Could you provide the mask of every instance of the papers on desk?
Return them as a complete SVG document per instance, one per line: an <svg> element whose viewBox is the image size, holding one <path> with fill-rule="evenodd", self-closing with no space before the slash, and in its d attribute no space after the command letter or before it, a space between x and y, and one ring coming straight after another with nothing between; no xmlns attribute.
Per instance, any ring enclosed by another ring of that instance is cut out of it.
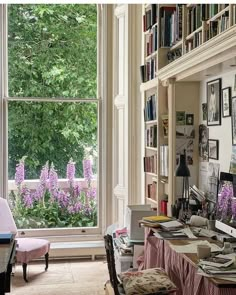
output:
<svg viewBox="0 0 236 295"><path fill-rule="evenodd" d="M213 260L213 265L212 262L210 266L209 261L207 262L203 260L200 261L199 265L198 274L209 277L213 277L217 278L224 279L236 282L236 253L231 253L233 254L221 255L221 254L214 257L211 257L210 260ZM223 263L218 263L221 261Z"/></svg>
<svg viewBox="0 0 236 295"><path fill-rule="evenodd" d="M188 241L188 244L186 245L180 245L182 246L170 244L170 247L178 253L187 253L185 254L192 253L197 253L197 246L200 245L207 245L211 247L211 252L217 252L223 250L220 247L213 243L209 243L208 241L202 241L196 240L198 241Z"/></svg>
<svg viewBox="0 0 236 295"><path fill-rule="evenodd" d="M154 235L158 238L161 239L196 239L196 236L194 236L190 228L187 227L185 228L173 231L161 231L159 230L155 231Z"/></svg>
<svg viewBox="0 0 236 295"><path fill-rule="evenodd" d="M184 227L183 226L183 224L176 220L172 220L174 221L163 222L160 224L162 228L166 229L167 230L174 230L180 228Z"/></svg>
<svg viewBox="0 0 236 295"><path fill-rule="evenodd" d="M185 239L189 237L184 233L181 231L158 231L160 232L155 232L154 234L157 238L162 239Z"/></svg>

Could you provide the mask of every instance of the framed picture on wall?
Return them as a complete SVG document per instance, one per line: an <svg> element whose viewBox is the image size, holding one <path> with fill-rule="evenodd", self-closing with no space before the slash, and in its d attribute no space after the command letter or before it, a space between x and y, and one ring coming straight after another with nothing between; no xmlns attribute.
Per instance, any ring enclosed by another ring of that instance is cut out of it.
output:
<svg viewBox="0 0 236 295"><path fill-rule="evenodd" d="M219 156L219 140L208 139L208 153L209 159L213 159L218 160Z"/></svg>
<svg viewBox="0 0 236 295"><path fill-rule="evenodd" d="M236 96L234 96L233 98L232 96L231 103L231 114L232 130L232 144L235 145L236 145Z"/></svg>
<svg viewBox="0 0 236 295"><path fill-rule="evenodd" d="M210 126L221 125L221 79L217 79L215 80L214 80L207 82L207 125Z"/></svg>
<svg viewBox="0 0 236 295"><path fill-rule="evenodd" d="M231 116L231 87L226 87L228 88L223 88L222 91L222 115L223 117L227 117Z"/></svg>

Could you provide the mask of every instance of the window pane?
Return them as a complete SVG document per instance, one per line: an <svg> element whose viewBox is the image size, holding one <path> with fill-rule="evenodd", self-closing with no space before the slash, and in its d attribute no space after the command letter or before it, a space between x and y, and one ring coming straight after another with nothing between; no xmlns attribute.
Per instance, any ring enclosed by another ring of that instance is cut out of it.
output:
<svg viewBox="0 0 236 295"><path fill-rule="evenodd" d="M97 131L97 103L88 103L84 102L76 103L66 103L10 101L8 113L9 139L9 191L12 208L18 228L68 227L93 226L97 225L97 202L96 198L97 180L97 152L98 148Z"/></svg>
<svg viewBox="0 0 236 295"><path fill-rule="evenodd" d="M96 97L97 83L97 12L96 5L88 4L72 4L68 5L50 4L38 5L26 4L22 5L16 4L8 5L8 18L9 22L8 43L9 67L9 95L12 97L68 97L91 98Z"/></svg>

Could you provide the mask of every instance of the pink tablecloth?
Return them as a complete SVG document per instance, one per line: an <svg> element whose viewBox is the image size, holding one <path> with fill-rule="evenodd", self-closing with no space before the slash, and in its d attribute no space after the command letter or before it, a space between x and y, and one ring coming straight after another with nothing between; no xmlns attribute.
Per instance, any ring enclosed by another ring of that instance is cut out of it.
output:
<svg viewBox="0 0 236 295"><path fill-rule="evenodd" d="M161 267L165 269L167 273L171 280L175 283L179 290L174 294L179 295L236 295L236 284L235 288L223 287L218 287L212 282L208 278L201 276L196 273L197 269L181 254L177 253L169 246L168 241L162 240L150 235L150 230L146 229L146 234L144 254L144 260L139 268L147 269L148 268Z"/></svg>

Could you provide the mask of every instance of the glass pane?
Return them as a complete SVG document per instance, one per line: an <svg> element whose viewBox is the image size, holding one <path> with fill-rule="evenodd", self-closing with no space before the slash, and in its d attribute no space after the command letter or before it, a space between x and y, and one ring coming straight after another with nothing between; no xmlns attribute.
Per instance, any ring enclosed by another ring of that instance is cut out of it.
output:
<svg viewBox="0 0 236 295"><path fill-rule="evenodd" d="M14 97L63 97L93 98L97 96L97 10L96 5L90 4L73 4L67 5L51 4L25 5L13 4L8 6L8 39L9 71L9 96Z"/></svg>
<svg viewBox="0 0 236 295"><path fill-rule="evenodd" d="M8 113L9 139L9 194L13 211L18 228L72 227L97 226L97 201L96 197L97 183L97 156L98 150L97 127L97 103L82 103L23 102L10 101Z"/></svg>

